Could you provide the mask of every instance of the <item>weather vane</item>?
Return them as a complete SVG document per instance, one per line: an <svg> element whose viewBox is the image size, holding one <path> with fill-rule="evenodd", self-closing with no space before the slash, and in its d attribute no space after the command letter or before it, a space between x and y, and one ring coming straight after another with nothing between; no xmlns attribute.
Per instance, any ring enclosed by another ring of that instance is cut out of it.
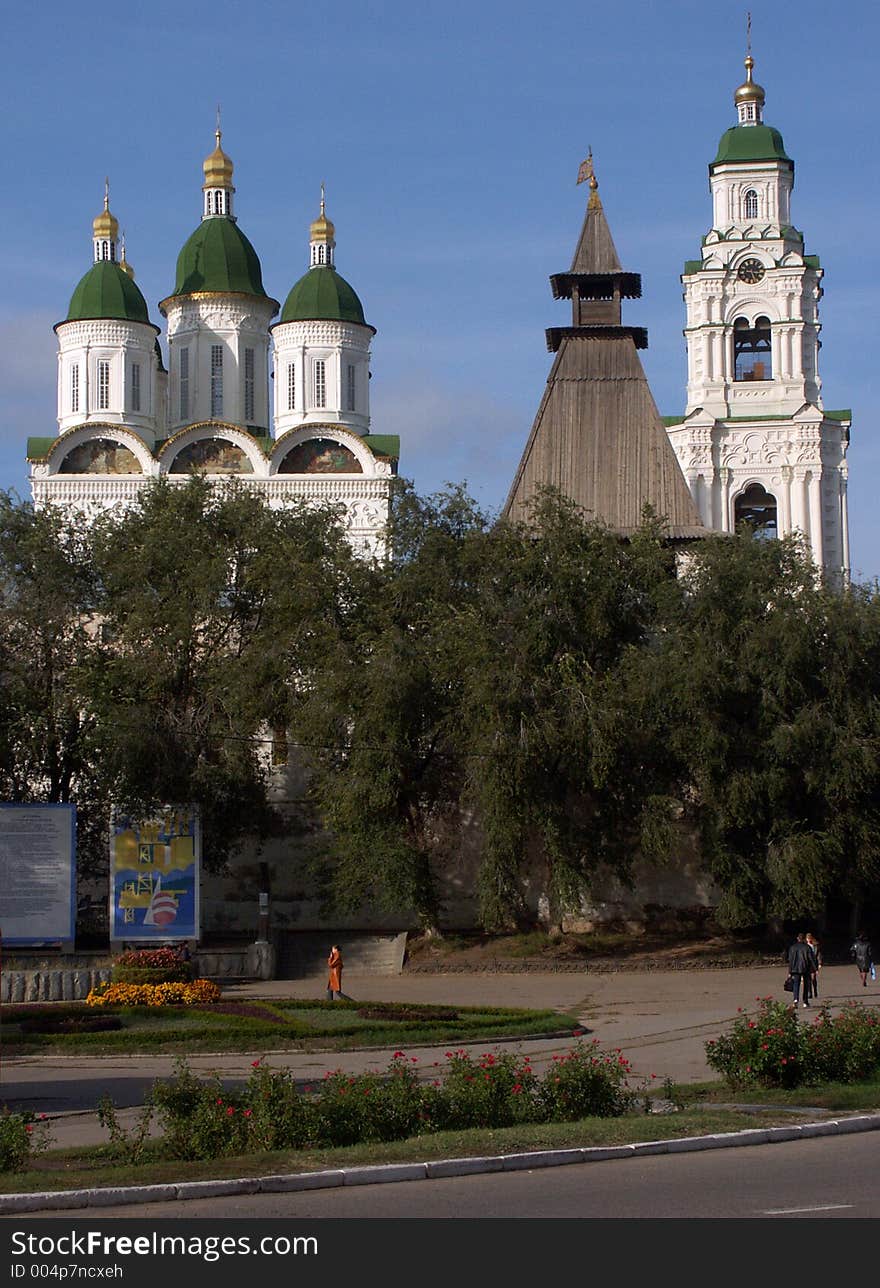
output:
<svg viewBox="0 0 880 1288"><path fill-rule="evenodd" d="M588 149L588 157L582 162L578 173L577 184L594 179L594 172L591 145Z"/></svg>

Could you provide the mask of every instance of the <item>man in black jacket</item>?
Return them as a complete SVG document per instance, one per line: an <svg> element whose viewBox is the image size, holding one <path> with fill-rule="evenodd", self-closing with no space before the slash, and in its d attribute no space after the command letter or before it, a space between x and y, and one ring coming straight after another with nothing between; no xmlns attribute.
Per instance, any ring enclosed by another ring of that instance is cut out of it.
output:
<svg viewBox="0 0 880 1288"><path fill-rule="evenodd" d="M810 947L806 942L805 933L798 933L796 942L788 949L787 957L789 972L793 979L793 1006L797 1009L803 985L803 1000L801 1004L804 1009L809 1007L810 978L812 973L816 968L815 958Z"/></svg>

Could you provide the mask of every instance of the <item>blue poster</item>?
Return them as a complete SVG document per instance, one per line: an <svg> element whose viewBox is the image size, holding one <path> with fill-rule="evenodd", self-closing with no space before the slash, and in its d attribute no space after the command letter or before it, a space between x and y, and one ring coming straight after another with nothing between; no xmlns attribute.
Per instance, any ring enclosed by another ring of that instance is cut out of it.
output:
<svg viewBox="0 0 880 1288"><path fill-rule="evenodd" d="M147 820L116 812L111 823L111 901L110 936L112 940L164 942L199 938L199 898L200 832L198 812L195 806L168 806Z"/></svg>

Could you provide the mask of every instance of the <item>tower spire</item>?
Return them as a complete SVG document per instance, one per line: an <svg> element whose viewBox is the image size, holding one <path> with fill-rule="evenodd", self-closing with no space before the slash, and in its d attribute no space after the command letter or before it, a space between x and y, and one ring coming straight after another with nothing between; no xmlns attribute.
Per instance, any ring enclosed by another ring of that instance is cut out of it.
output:
<svg viewBox="0 0 880 1288"><path fill-rule="evenodd" d="M105 177L103 208L101 212L93 221L93 237L94 259L96 263L105 259L115 263L117 257L117 242L119 230L118 222L109 210L109 177Z"/></svg>
<svg viewBox="0 0 880 1288"><path fill-rule="evenodd" d="M235 191L232 180L234 166L231 159L223 150L221 144L222 137L220 107L218 103L216 111L215 148L203 163L204 179L203 189L204 197L203 219L217 215L232 218L232 195Z"/></svg>
<svg viewBox="0 0 880 1288"><path fill-rule="evenodd" d="M334 263L335 239L335 227L332 221L326 217L325 202L325 186L322 181L320 189L320 212L318 217L310 226L310 268L321 267L333 267Z"/></svg>
<svg viewBox="0 0 880 1288"><path fill-rule="evenodd" d="M746 81L735 90L734 101L737 109L739 125L757 125L762 123L762 115L765 99L765 93L762 87L753 81L752 72L754 64L751 48L751 11L747 15L747 52L744 62L746 70Z"/></svg>

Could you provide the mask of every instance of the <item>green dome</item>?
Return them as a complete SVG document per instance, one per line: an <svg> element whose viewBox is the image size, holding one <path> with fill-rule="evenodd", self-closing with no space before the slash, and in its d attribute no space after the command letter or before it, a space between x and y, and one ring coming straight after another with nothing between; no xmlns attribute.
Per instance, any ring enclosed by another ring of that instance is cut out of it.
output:
<svg viewBox="0 0 880 1288"><path fill-rule="evenodd" d="M131 277L114 262L109 260L102 260L95 263L78 283L71 298L66 321L101 319L115 319L150 324L147 305L141 292Z"/></svg>
<svg viewBox="0 0 880 1288"><path fill-rule="evenodd" d="M292 288L282 310L280 321L285 322L309 320L338 320L366 326L362 305L353 288L329 265L312 267Z"/></svg>
<svg viewBox="0 0 880 1288"><path fill-rule="evenodd" d="M178 256L174 296L201 292L230 292L267 297L263 287L260 262L252 245L233 221L222 216L204 219L187 241Z"/></svg>
<svg viewBox="0 0 880 1288"><path fill-rule="evenodd" d="M711 166L726 163L771 160L783 160L793 167L793 162L786 154L782 137L779 131L772 127L761 124L749 126L733 126L722 135L717 154Z"/></svg>

